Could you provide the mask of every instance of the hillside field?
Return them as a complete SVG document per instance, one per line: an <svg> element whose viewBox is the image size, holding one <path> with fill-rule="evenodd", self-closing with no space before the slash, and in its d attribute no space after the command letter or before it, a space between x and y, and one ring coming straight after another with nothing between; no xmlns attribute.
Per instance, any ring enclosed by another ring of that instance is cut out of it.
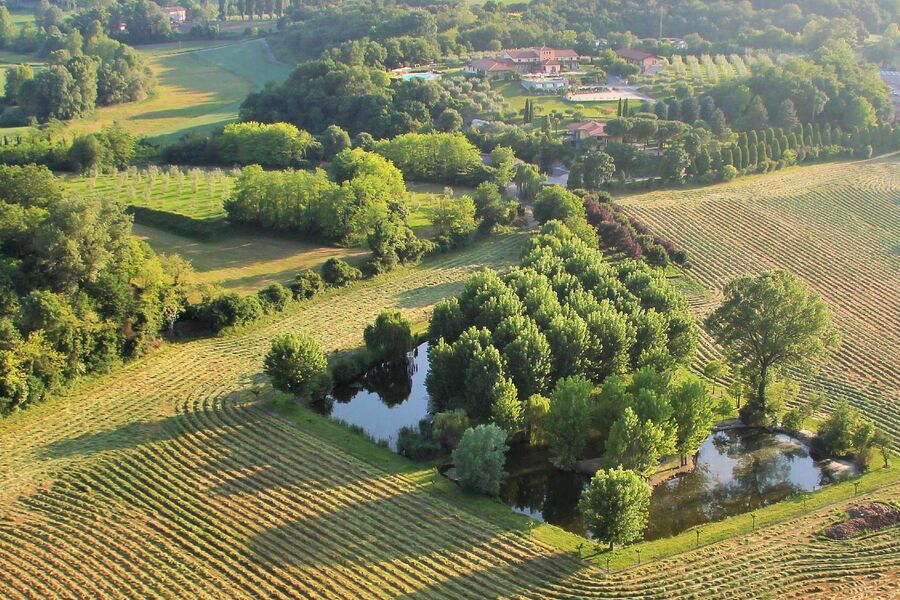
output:
<svg viewBox="0 0 900 600"><path fill-rule="evenodd" d="M739 275L784 267L808 282L829 304L842 338L841 348L808 388L825 391L829 405L843 395L897 440L900 432L900 301L900 158L897 154L868 161L802 167L696 190L654 192L622 198L626 210L659 234L669 238L689 252L691 267L688 274L707 290L691 298L697 317L703 317L718 305L723 285ZM704 337L700 355L707 361L718 353L710 338Z"/></svg>
<svg viewBox="0 0 900 600"><path fill-rule="evenodd" d="M189 132L206 131L236 119L239 106L250 92L261 88L269 81L282 82L292 70L289 65L273 61L262 40L253 39L236 42L178 42L138 47L156 76L157 84L151 96L143 101L97 108L92 115L68 122L65 129L74 132L92 132L116 121L135 135L160 140L171 140ZM36 60L33 56L8 53L0 53L0 71L6 65L25 61L32 62ZM0 134L11 130L0 129Z"/></svg>

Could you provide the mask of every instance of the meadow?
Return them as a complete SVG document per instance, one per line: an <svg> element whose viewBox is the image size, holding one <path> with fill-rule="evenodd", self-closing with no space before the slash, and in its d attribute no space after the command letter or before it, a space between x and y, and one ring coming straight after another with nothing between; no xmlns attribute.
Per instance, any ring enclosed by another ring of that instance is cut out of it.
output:
<svg viewBox="0 0 900 600"><path fill-rule="evenodd" d="M900 159L896 154L868 161L800 167L769 175L744 178L736 182L699 189L641 194L620 199L625 210L690 253L690 276L706 290L692 294L692 304L698 317L706 316L717 304L724 284L739 275L784 267L803 279L829 303L842 338L841 348L815 379L806 381L806 389L825 392L829 405L844 396L897 440L900 433L900 415L897 410L900 386L900 343L893 332L900 331L900 255L896 252L900 227L900 182L897 178ZM710 338L704 336L700 354L704 362L719 354Z"/></svg>
<svg viewBox="0 0 900 600"><path fill-rule="evenodd" d="M236 120L239 106L250 92L261 88L269 81L281 82L292 70L290 66L273 60L261 38L234 42L211 41L178 42L138 47L156 76L157 84L151 96L143 101L98 108L92 115L67 122L66 130L72 132L93 132L115 121L135 135L163 141L176 139L185 133L207 131ZM35 61L35 57L2 52L0 56L0 65Z"/></svg>

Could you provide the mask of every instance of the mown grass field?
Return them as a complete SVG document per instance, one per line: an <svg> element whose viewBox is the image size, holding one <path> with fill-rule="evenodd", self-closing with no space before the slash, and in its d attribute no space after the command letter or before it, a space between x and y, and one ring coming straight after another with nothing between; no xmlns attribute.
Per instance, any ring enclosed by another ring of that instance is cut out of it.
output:
<svg viewBox="0 0 900 600"><path fill-rule="evenodd" d="M332 256L359 263L368 256L368 249L320 245L292 239L289 235L268 235L264 233L233 234L224 239L198 240L156 227L137 225L134 234L148 242L155 251L168 254L177 253L190 260L197 274L196 283L216 284L242 292L252 292L274 282L287 282L301 269L318 267ZM116 200L126 204L181 215L202 221L215 221L227 217L222 203L231 193L237 171L214 169L162 168L151 171L132 169L115 174L67 177L66 181L70 188L80 194ZM409 183L409 223L417 235L427 237L432 234L430 211L445 186L423 183ZM454 196L473 193L474 189L463 186L453 188Z"/></svg>
<svg viewBox="0 0 900 600"><path fill-rule="evenodd" d="M465 276L485 266L501 268L515 263L525 235L495 236L479 244L298 305L243 331L164 347L152 356L81 385L70 393L0 421L0 597L168 597L477 598L500 596L558 597L787 596L884 596L896 587L900 558L897 528L845 543L826 542L815 534L848 502L843 496L802 516L656 563L620 570L609 576L570 553L541 541L555 542L547 527L531 533L527 520L488 500L473 500L409 466L397 457L379 458L379 448L341 432L337 425L300 409L287 420L271 412L260 362L272 336L283 331L308 331L330 352L360 345L362 328L385 307L396 306L414 321L422 320L436 300L457 293ZM900 495L898 486L879 488L875 497L897 501Z"/></svg>
<svg viewBox="0 0 900 600"><path fill-rule="evenodd" d="M292 70L289 65L272 61L265 49L263 41L254 39L235 42L208 41L194 42L179 42L139 47L157 78L157 85L151 96L143 101L98 108L92 115L68 122L66 128L70 132L90 132L98 130L105 125L117 122L135 135L170 140L189 132L206 131L236 119L239 106L250 92L261 88L269 81L283 81ZM2 53L0 63L34 62L35 57Z"/></svg>
<svg viewBox="0 0 900 600"><path fill-rule="evenodd" d="M830 404L843 395L896 439L900 439L900 282L900 158L897 154L868 161L802 167L696 190L655 192L621 199L627 211L689 252L691 265L690 275L707 290L693 295L693 305L698 316L702 317L717 306L724 283L740 275L776 268L785 268L804 279L828 301L842 336L842 347L817 378L807 382L807 388L824 390ZM701 354L705 361L718 353L709 337L703 339Z"/></svg>

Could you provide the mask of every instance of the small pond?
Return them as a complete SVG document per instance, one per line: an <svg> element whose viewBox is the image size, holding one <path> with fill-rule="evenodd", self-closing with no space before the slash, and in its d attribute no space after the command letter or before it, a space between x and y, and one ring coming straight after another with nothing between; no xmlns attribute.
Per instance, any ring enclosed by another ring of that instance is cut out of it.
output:
<svg viewBox="0 0 900 600"><path fill-rule="evenodd" d="M753 428L738 428L712 434L700 447L695 470L673 478L655 487L651 497L649 525L644 539L650 540L671 536L697 525L752 511L787 498L797 493L813 491L833 481L823 463L813 460L804 444L789 436ZM578 499L589 478L584 475L554 468L545 453L526 449L513 449L507 462L508 477L501 491L501 499L516 511L580 534L585 534L577 508Z"/></svg>
<svg viewBox="0 0 900 600"><path fill-rule="evenodd" d="M410 353L406 370L377 368L372 370L357 384L338 387L322 402L313 407L321 413L360 427L376 440L386 440L392 450L396 451L397 433L405 426L416 427L421 419L427 416L429 399L425 386L425 378L428 368L427 350L429 345L426 341Z"/></svg>
<svg viewBox="0 0 900 600"><path fill-rule="evenodd" d="M699 450L696 469L656 486L651 497L650 518L646 539L658 539L679 533L696 525L751 511L787 498L799 492L813 491L833 481L824 464L813 460L804 444L789 436L751 428L739 428L714 433L708 437ZM373 369L356 384L339 387L324 401L315 407L322 413L360 427L375 440L386 440L390 448L396 451L397 434L403 426L417 427L420 420L428 415L429 400L424 381L428 368L427 343L422 343L410 354L407 369ZM554 468L546 449L536 449L516 443L507 454L506 469L509 474L501 489L501 499L514 510L582 535L584 531L577 505L581 492L589 480L586 475ZM602 448L591 448L587 455L599 456Z"/></svg>

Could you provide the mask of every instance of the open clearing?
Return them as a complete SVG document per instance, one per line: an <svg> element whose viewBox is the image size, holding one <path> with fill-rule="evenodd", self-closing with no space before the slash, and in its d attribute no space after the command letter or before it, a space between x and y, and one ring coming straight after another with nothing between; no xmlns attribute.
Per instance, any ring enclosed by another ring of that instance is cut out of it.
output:
<svg viewBox="0 0 900 600"><path fill-rule="evenodd" d="M692 299L695 311L701 318L717 305L723 285L739 275L782 267L803 278L826 299L833 311L835 323L842 335L842 347L810 387L825 390L829 403L844 395L897 441L900 433L900 320L900 158L896 155L854 163L833 163L793 169L697 190L655 192L621 199L627 211L689 252L691 265L690 274L708 290ZM702 344L701 355L706 361L717 352L708 336Z"/></svg>
<svg viewBox="0 0 900 600"><path fill-rule="evenodd" d="M175 345L0 422L0 596L7 598L54 597L342 597L481 598L488 595L546 597L665 597L728 593L735 596L887 596L897 587L900 540L895 527L848 542L834 543L813 535L834 520L844 502L827 506L805 516L663 561L606 576L573 555L549 548L521 530L489 522L428 482L365 462L316 427L313 416L292 423L272 414L251 390L262 386L261 359L273 334L299 329L315 335L328 352L359 345L362 330L384 307L397 306L412 320L421 320L436 300L458 293L465 277L482 266L503 267L515 263L524 235L497 236L476 245L291 308L244 331ZM900 487L881 488L876 498L897 501Z"/></svg>
<svg viewBox="0 0 900 600"><path fill-rule="evenodd" d="M117 122L133 134L153 138L176 138L185 133L208 130L236 119L239 106L250 92L261 88L269 81L282 82L293 69L288 65L271 61L261 40L255 39L233 43L213 42L182 42L138 47L158 79L153 95L143 101L98 108L92 115L66 123L67 130L77 132L90 132L98 130L105 125ZM34 57L0 54L0 62L32 61Z"/></svg>
<svg viewBox="0 0 900 600"><path fill-rule="evenodd" d="M191 261L196 273L195 280L197 284L219 284L226 288L241 292L253 292L272 283L287 283L302 269L317 268L329 258L341 258L354 262L362 261L369 253L367 249L323 246L262 234L233 234L222 240L212 241L199 241L152 227L135 225L134 232L138 238L146 240L157 253L178 254Z"/></svg>

